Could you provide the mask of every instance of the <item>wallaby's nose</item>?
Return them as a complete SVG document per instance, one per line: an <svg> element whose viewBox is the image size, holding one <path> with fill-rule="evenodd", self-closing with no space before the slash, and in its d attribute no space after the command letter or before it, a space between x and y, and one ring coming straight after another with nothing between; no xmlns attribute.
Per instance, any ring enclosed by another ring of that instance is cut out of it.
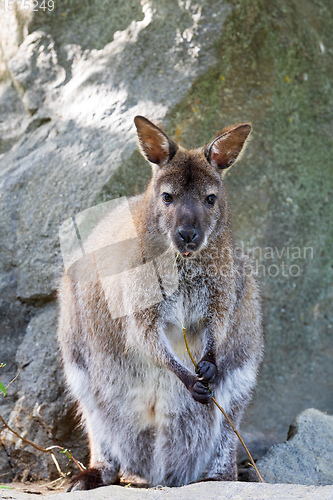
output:
<svg viewBox="0 0 333 500"><path fill-rule="evenodd" d="M178 228L178 233L181 240L185 243L190 243L196 239L198 235L198 234L197 230L193 227L190 226L190 227L183 226Z"/></svg>

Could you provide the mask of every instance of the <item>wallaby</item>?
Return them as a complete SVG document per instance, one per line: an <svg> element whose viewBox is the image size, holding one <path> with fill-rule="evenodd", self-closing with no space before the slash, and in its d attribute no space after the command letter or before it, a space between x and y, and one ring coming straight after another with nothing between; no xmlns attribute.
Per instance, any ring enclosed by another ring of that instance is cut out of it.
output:
<svg viewBox="0 0 333 500"><path fill-rule="evenodd" d="M254 388L263 352L263 339L259 293L248 257L235 251L230 230L229 211L225 189L224 173L241 156L252 127L247 123L225 129L206 147L190 150L177 145L159 128L142 116L136 116L135 120L141 153L152 164L153 176L145 192L122 202L104 216L81 244L82 255L74 254L70 266L64 274L60 289L60 312L58 332L67 382L71 393L77 402L90 442L90 467L74 477L69 490L88 489L118 482L121 474L140 475L151 485L178 486L201 480L237 480L236 435L211 400L213 394L237 427ZM182 323L186 329L190 349L197 362L196 374L184 343Z"/></svg>

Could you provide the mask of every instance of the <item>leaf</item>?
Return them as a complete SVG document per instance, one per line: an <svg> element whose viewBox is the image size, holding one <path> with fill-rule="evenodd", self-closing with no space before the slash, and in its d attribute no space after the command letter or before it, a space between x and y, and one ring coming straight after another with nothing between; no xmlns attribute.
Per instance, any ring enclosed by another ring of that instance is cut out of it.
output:
<svg viewBox="0 0 333 500"><path fill-rule="evenodd" d="M8 486L6 486L0 485L0 489L6 489L11 490L12 488Z"/></svg>
<svg viewBox="0 0 333 500"><path fill-rule="evenodd" d="M0 382L0 392L2 392L5 397L6 394L6 389L4 385Z"/></svg>

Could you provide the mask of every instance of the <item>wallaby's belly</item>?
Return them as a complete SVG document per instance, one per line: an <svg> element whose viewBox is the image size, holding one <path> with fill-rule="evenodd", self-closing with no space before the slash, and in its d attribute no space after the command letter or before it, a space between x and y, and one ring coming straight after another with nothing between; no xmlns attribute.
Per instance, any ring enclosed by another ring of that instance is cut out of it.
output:
<svg viewBox="0 0 333 500"><path fill-rule="evenodd" d="M88 381L86 375L81 377L81 388L76 387L74 392L82 405L88 412L94 431L102 434L103 446L120 462L122 471L142 476L151 484L176 484L178 475L181 479L180 484L194 480L203 472L210 459L213 440L218 439L220 418L213 407L203 406L193 400L189 392L173 373L165 368L159 368L144 356L130 351L127 355L117 359L111 352L104 351L104 356L98 358L98 365L91 361ZM166 478L169 470L178 471L174 478ZM189 468L186 459L189 455L194 464ZM105 369L100 370L101 361Z"/></svg>

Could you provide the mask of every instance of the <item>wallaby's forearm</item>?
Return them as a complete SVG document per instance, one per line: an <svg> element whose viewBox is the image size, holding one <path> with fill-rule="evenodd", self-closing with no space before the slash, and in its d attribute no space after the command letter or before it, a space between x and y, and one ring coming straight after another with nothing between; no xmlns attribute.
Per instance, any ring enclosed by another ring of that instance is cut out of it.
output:
<svg viewBox="0 0 333 500"><path fill-rule="evenodd" d="M143 348L143 352L151 357L161 367L166 368L174 373L189 390L197 380L197 376L193 373L177 358L172 349L165 334L162 329L152 324L149 329L145 333L145 342L140 344Z"/></svg>

